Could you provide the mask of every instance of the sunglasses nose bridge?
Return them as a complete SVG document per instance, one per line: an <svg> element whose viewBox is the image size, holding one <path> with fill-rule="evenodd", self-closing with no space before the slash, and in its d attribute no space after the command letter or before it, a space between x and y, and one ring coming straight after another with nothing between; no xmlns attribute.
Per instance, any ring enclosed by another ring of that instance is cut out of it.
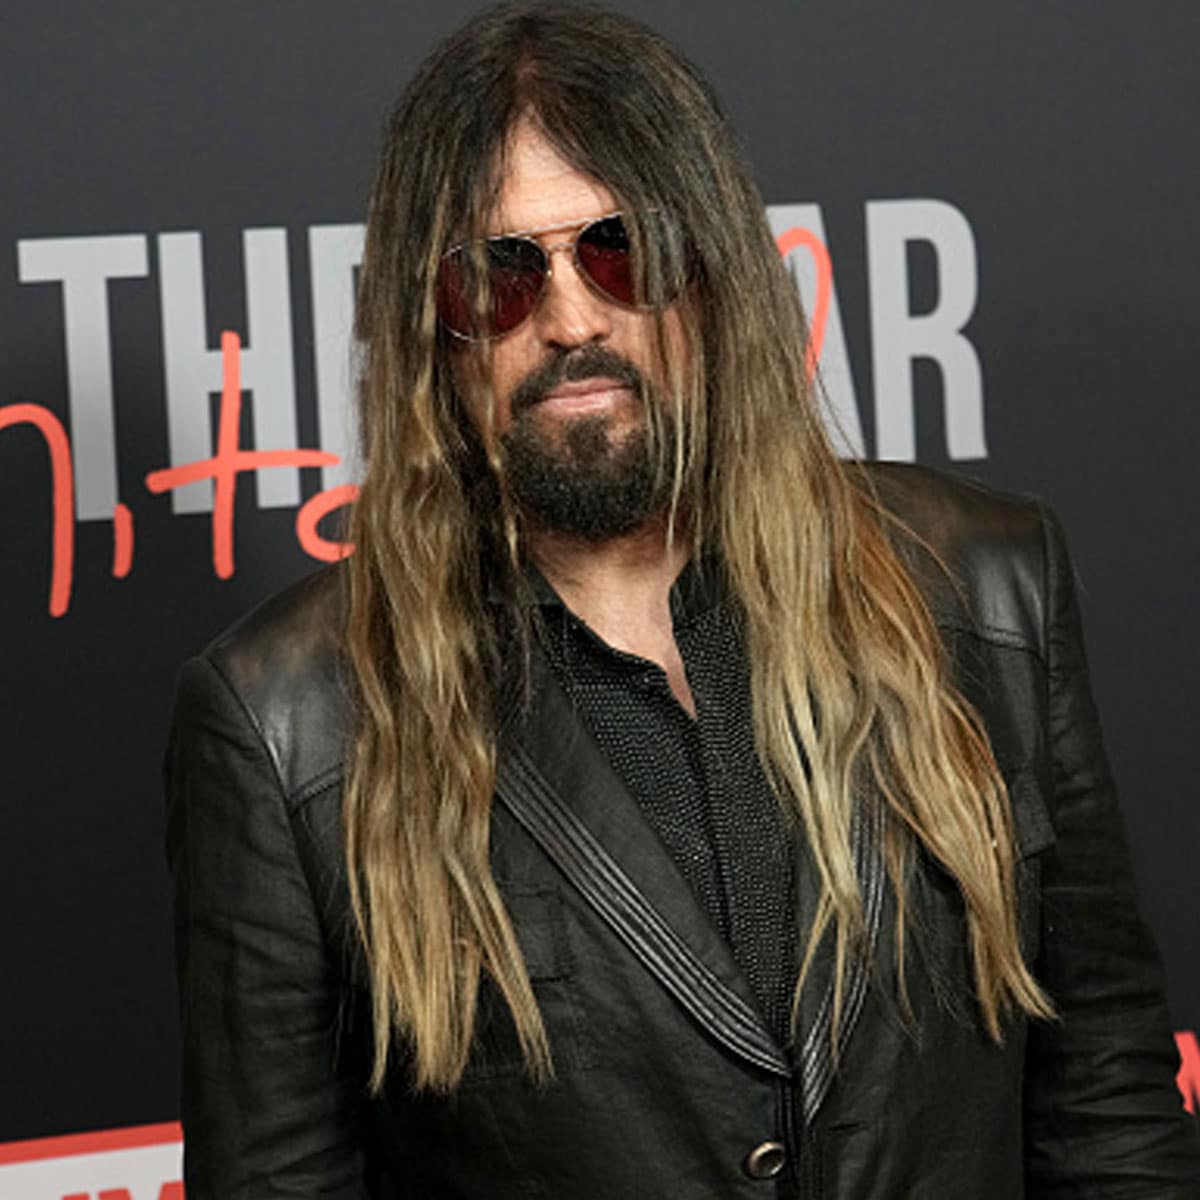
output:
<svg viewBox="0 0 1200 1200"><path fill-rule="evenodd" d="M558 344L579 344L605 337L611 329L611 319L601 295L580 262L577 249L580 231L550 244L539 244L546 264L546 273L538 300L535 317L547 339ZM565 253L570 265L565 272L554 261L554 255Z"/></svg>
<svg viewBox="0 0 1200 1200"><path fill-rule="evenodd" d="M577 254L578 232L569 239L561 240L549 245L540 246L545 262L545 273L547 278L543 285L545 287L554 271L554 255L564 252L569 258L573 268L581 277L585 274L579 262Z"/></svg>
<svg viewBox="0 0 1200 1200"><path fill-rule="evenodd" d="M564 240L542 247L542 251L548 260L552 260L553 255L562 251L569 251L573 254L577 240L577 236Z"/></svg>

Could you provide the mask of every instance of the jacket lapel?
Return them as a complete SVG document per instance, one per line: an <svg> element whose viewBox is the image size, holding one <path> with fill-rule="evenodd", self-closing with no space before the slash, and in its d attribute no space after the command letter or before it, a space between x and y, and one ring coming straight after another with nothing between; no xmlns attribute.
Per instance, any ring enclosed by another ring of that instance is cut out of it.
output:
<svg viewBox="0 0 1200 1200"><path fill-rule="evenodd" d="M497 785L498 797L599 914L669 992L717 1039L743 1058L777 1074L790 1075L789 1059L767 1030L748 985L722 936L716 931L637 804L577 716L549 666L535 646L531 661L532 705L528 720L502 756Z"/></svg>
<svg viewBox="0 0 1200 1200"><path fill-rule="evenodd" d="M834 987L831 946L822 946L802 998L797 1048L791 1058L767 1031L745 977L637 804L576 714L539 650L534 646L531 665L532 703L529 717L502 756L497 785L499 799L652 974L716 1039L746 1060L784 1077L795 1074L806 1122L811 1122L826 1097L863 1007L869 981L869 961L878 945L884 907L886 876L883 858L883 804L878 794L870 793L856 811L851 828L852 849L862 891L869 952L852 958L845 980L836 1046L833 1036ZM816 913L816 874L801 851L798 887L802 938Z"/></svg>
<svg viewBox="0 0 1200 1200"><path fill-rule="evenodd" d="M795 1058L804 1119L810 1124L829 1093L838 1063L843 1059L852 1034L861 1015L870 979L871 962L878 962L878 949L885 905L886 871L883 856L884 812L882 798L872 790L855 810L851 826L851 847L861 891L867 947L865 953L851 956L842 990L841 1011L835 1040L833 1030L835 990L833 936L827 933L818 951L803 990ZM799 885L801 936L805 938L816 916L819 880L806 849L800 855Z"/></svg>

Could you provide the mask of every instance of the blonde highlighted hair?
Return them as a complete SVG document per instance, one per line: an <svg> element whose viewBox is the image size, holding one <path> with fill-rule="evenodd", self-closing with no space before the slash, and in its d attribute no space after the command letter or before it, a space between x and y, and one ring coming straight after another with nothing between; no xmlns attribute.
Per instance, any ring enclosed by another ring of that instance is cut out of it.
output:
<svg viewBox="0 0 1200 1200"><path fill-rule="evenodd" d="M796 811L822 883L796 990L819 943L832 938L836 981L863 947L863 906L849 841L853 808L869 786L887 805L886 861L904 942L907 858L920 845L956 880L963 897L980 1019L996 1039L1010 1010L1046 1016L1051 1007L1020 955L1015 918L1013 840L1008 798L980 721L952 685L929 611L893 544L898 536L858 474L834 457L806 376L804 319L765 222L760 199L711 92L695 70L651 31L621 16L578 7L502 7L475 19L429 58L394 113L371 201L357 320L366 355L361 401L365 477L352 519L348 643L360 705L343 806L352 902L373 989L374 1087L380 1087L398 1038L410 1060L414 1086L447 1091L459 1082L470 1052L481 972L491 976L511 1011L532 1075L551 1073L550 1049L509 916L489 867L489 825L503 711L501 683L521 640L522 528L490 436L472 437L448 368L449 350L435 315L432 281L445 246L482 229L503 168L505 141L517 118L532 118L565 159L609 188L632 219L650 301L678 293L685 353L672 352L657 321L664 395L647 409L658 467L667 477L673 530L719 562L748 645L757 747L781 802ZM509 598L498 610L485 595Z"/></svg>

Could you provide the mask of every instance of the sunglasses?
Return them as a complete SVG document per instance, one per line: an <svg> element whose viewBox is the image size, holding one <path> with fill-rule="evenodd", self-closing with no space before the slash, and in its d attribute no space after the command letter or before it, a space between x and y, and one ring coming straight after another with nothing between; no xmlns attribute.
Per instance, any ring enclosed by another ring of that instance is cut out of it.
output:
<svg viewBox="0 0 1200 1200"><path fill-rule="evenodd" d="M441 259L436 282L436 307L440 321L450 333L465 340L478 341L498 338L516 329L534 312L543 295L551 272L551 254L558 249L570 247L576 271L601 297L626 307L639 307L631 240L622 214L618 212L602 216L579 227L570 242L544 248L532 235L570 230L574 223L469 241L450 248Z"/></svg>

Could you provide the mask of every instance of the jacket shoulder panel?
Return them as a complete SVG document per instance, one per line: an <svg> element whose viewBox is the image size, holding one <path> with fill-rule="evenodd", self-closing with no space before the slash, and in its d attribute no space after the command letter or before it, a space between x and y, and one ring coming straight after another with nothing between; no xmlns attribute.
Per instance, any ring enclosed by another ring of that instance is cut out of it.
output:
<svg viewBox="0 0 1200 1200"><path fill-rule="evenodd" d="M894 537L939 626L957 628L1045 657L1046 599L1046 511L1040 500L1001 493L978 483L913 464L864 464L864 476L886 513L900 523Z"/></svg>
<svg viewBox="0 0 1200 1200"><path fill-rule="evenodd" d="M265 601L215 640L204 653L239 700L267 748L289 808L299 804L340 776L351 725L349 674L343 647L342 571L335 567L316 572Z"/></svg>

